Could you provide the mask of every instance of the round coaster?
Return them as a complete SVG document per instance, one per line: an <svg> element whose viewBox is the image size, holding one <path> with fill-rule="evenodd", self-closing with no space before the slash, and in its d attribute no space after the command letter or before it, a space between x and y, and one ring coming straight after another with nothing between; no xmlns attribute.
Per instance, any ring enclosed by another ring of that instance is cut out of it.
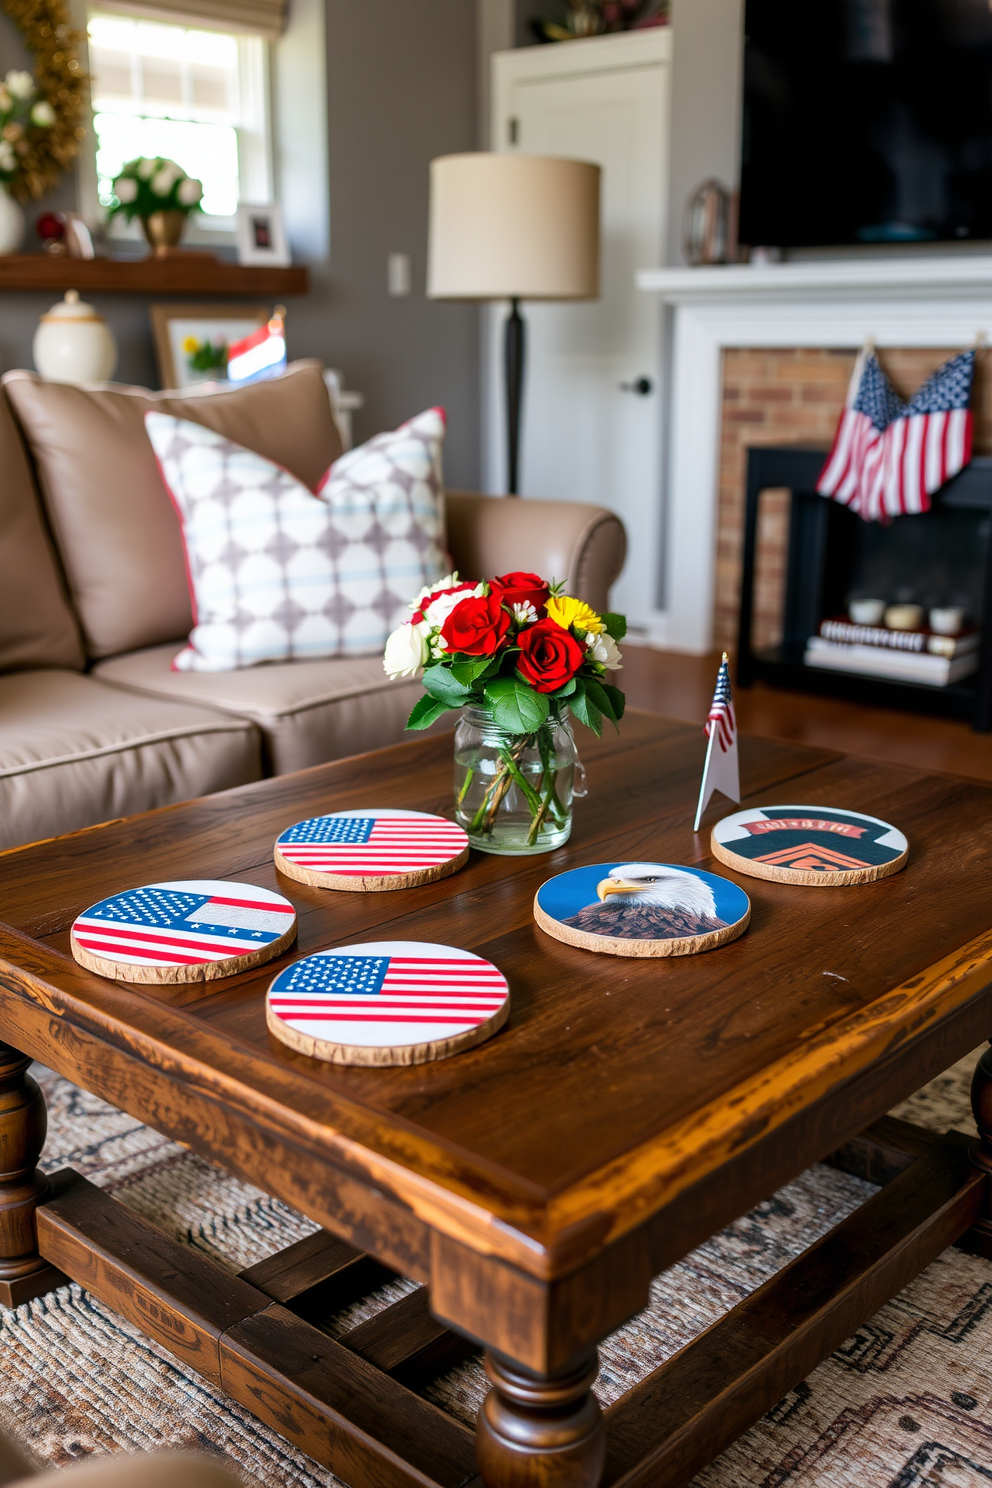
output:
<svg viewBox="0 0 992 1488"><path fill-rule="evenodd" d="M295 938L297 925L295 907L283 896L250 884L225 881L173 881L139 887L100 901L75 919L71 932L71 953L80 964L109 978L145 984L168 984L206 981L247 970L279 955Z"/></svg>
<svg viewBox="0 0 992 1488"><path fill-rule="evenodd" d="M338 1064L377 1066L413 1065L441 1059L485 1041L502 1026L509 1014L509 990L503 974L491 963L462 949L431 943L399 941L367 943L321 952L294 963L279 974L269 988L266 1003L267 1025L275 1037L299 1052Z"/></svg>
<svg viewBox="0 0 992 1488"><path fill-rule="evenodd" d="M670 864L644 863L604 863L571 870L547 881L538 891L534 903L534 916L539 927L560 941L597 952L630 957L665 957L695 954L724 944L742 935L750 919L750 902L745 892L730 881L701 870Z"/></svg>
<svg viewBox="0 0 992 1488"><path fill-rule="evenodd" d="M441 879L457 871L468 860L468 835L454 822L436 815L399 809L359 809L332 813L297 823L281 834L275 843L274 863L286 876L310 885L334 889L368 891L407 888Z"/></svg>
<svg viewBox="0 0 992 1488"><path fill-rule="evenodd" d="M712 830L711 847L717 859L744 874L777 881L814 886L848 885L873 881L898 872L908 860L908 842L904 835L885 821L862 813L819 806L778 805L741 811L719 821Z"/></svg>

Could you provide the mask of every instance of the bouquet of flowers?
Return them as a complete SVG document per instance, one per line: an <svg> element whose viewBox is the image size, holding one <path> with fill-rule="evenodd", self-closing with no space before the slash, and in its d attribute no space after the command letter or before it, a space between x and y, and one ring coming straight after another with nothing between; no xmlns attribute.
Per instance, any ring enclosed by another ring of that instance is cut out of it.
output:
<svg viewBox="0 0 992 1488"><path fill-rule="evenodd" d="M532 845L547 818L561 819L565 807L557 794L552 742L544 725L565 722L567 712L599 735L605 718L616 725L624 712L624 694L606 679L623 665L618 643L624 636L627 624L620 614L599 613L533 573L513 572L478 583L460 582L456 572L422 592L412 604L413 617L388 636L383 665L390 678L422 678L426 694L414 706L407 723L408 729L425 729L447 711L468 706L486 710L499 730L510 737L498 748L500 762L468 824L469 834L491 832L499 807L513 784L517 786L533 817L528 840ZM542 778L528 777L522 762L528 751L535 755ZM458 801L460 807L472 781L465 781Z"/></svg>
<svg viewBox="0 0 992 1488"><path fill-rule="evenodd" d="M201 182L191 177L175 162L163 157L139 157L125 164L113 183L114 200L108 210L109 215L122 214L128 222L137 217L145 220L160 211L178 211L185 214L199 210L203 191Z"/></svg>
<svg viewBox="0 0 992 1488"><path fill-rule="evenodd" d="M0 181L5 185L16 180L34 138L50 130L56 123L55 111L46 99L40 97L34 78L30 72L11 69L0 83Z"/></svg>

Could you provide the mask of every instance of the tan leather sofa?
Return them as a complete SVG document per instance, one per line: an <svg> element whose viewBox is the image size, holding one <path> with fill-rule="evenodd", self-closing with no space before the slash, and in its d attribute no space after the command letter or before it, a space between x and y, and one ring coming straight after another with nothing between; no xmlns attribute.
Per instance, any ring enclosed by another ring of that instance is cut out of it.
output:
<svg viewBox="0 0 992 1488"><path fill-rule="evenodd" d="M204 1455L178 1451L134 1454L121 1453L113 1456L95 1458L55 1471L38 1473L10 1439L0 1438L0 1488L16 1484L21 1488L107 1488L173 1488L245 1488L235 1473L217 1461Z"/></svg>
<svg viewBox="0 0 992 1488"><path fill-rule="evenodd" d="M112 387L91 390L43 383L29 373L7 373L0 391L0 849L397 742L420 685L386 679L379 656L267 665L223 674L173 673L169 665L193 623L177 521L142 426L144 409L153 405L197 419L266 454L312 485L341 448L318 362L295 364L279 382L201 398ZM587 505L448 493L448 544L458 571L470 577L523 568L566 579L570 591L601 609L624 560L625 532L613 513Z"/></svg>

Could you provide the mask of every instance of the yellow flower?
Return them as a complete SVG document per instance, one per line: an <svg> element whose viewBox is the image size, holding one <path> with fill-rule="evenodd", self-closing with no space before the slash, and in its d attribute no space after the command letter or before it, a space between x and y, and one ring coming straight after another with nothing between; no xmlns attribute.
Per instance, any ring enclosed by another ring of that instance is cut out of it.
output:
<svg viewBox="0 0 992 1488"><path fill-rule="evenodd" d="M604 633L605 627L602 619L585 603L569 596L558 596L549 599L546 606L547 614L557 625L566 630L573 626L587 633L596 634Z"/></svg>
<svg viewBox="0 0 992 1488"><path fill-rule="evenodd" d="M188 355L195 353L198 349L199 343L196 337L192 336L187 336L182 343L182 351Z"/></svg>

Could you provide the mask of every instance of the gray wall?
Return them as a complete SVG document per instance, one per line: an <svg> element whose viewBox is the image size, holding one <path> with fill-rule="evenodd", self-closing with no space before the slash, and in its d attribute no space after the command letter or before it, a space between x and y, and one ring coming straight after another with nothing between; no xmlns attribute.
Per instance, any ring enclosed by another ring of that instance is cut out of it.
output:
<svg viewBox="0 0 992 1488"><path fill-rule="evenodd" d="M477 486L479 465L479 312L475 306L427 302L425 284L429 160L435 155L477 148L477 51L475 6L464 0L325 0L291 0L292 24L273 61L277 166L295 257L311 264L312 294L287 304L290 356L317 356L343 371L348 385L366 394L366 406L356 418L356 436L361 440L434 404L445 405L448 414L447 483ZM147 302L140 296L92 296L109 320L121 350L116 379L156 385ZM38 318L56 295L0 292L0 369L33 365L30 347ZM393 251L411 254L414 291L405 299L387 294L386 258ZM0 72L28 61L13 25L0 16ZM30 224L46 205L75 206L75 178L66 176L53 196L26 209ZM25 250L39 246L29 230Z"/></svg>

